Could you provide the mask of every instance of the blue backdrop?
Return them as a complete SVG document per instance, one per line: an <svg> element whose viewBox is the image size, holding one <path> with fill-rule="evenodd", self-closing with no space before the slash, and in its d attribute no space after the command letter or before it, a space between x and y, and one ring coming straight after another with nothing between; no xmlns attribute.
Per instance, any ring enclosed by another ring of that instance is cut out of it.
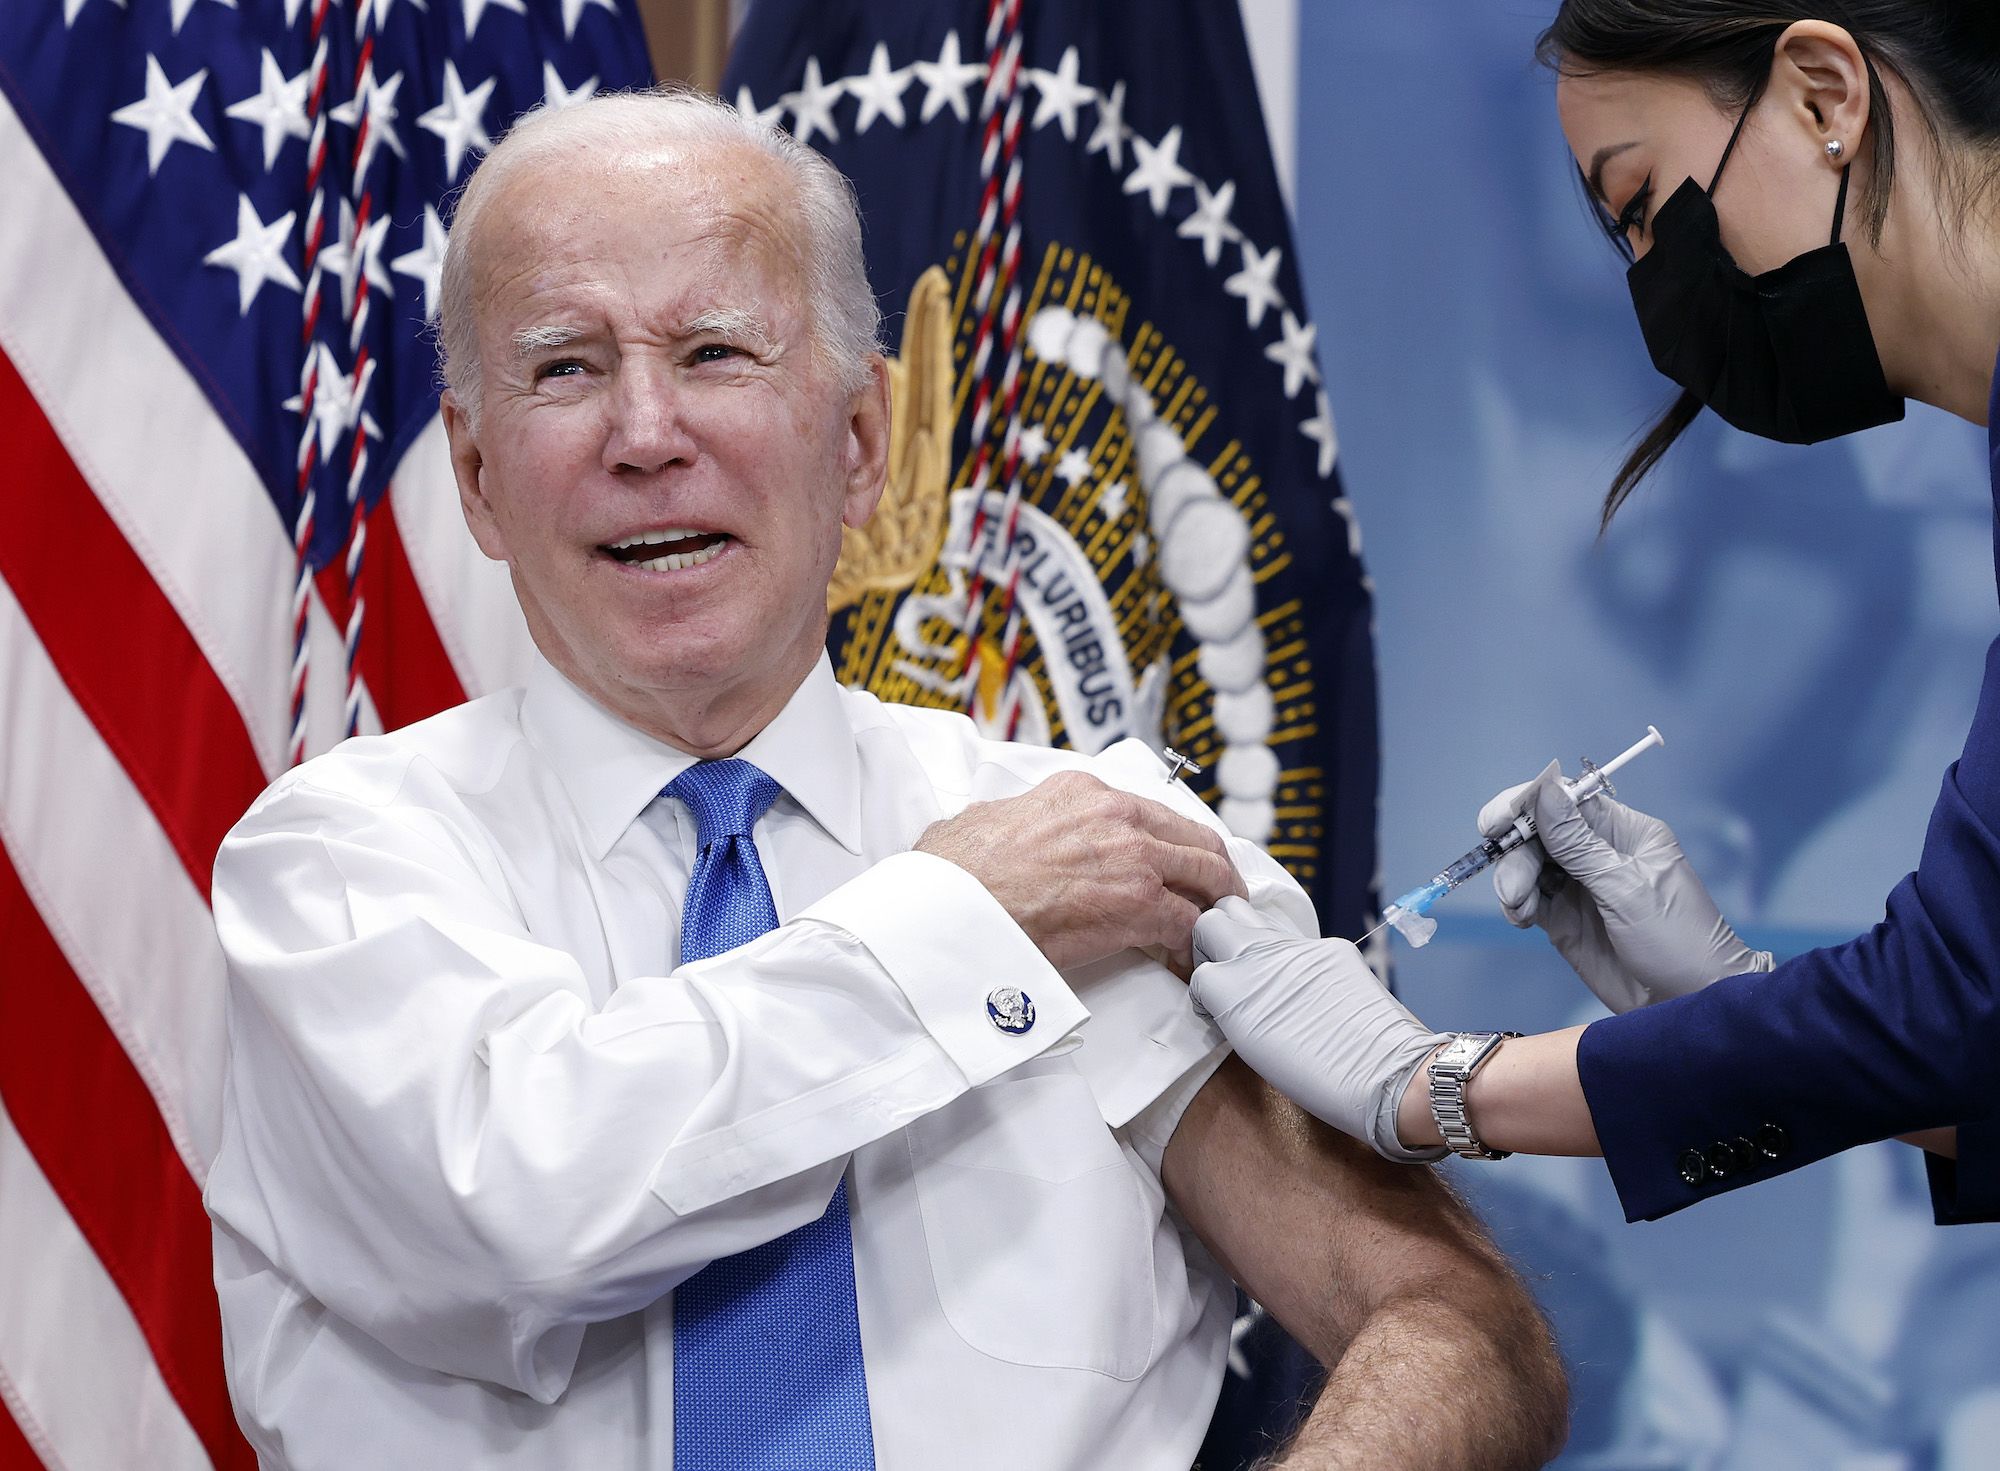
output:
<svg viewBox="0 0 2000 1471"><path fill-rule="evenodd" d="M1550 759L1611 756L1656 722L1670 740L1621 779L1622 795L1671 821L1727 913L1754 943L1786 952L1848 937L1879 919L1885 894L1914 863L1939 776L1964 737L1995 618L1983 432L1923 408L1901 425L1806 450L1764 444L1706 418L1598 543L1597 504L1626 447L1671 394L1646 360L1617 258L1586 212L1531 43L1554 7L1525 0L1428 0L1424 5L1302 4L1297 212L1301 264L1377 597L1383 719L1382 879L1389 894L1417 884L1470 845L1478 805ZM1522 1160L1456 1172L1545 1297L1576 1375L1577 1433L1561 1466L1964 1470L2000 1466L2000 1227L1932 1228L1916 1151L1883 1144L1647 1226L1626 1226L1597 1162ZM1396 951L1403 994L1431 1025L1545 1030L1602 1013L1540 936L1510 930L1483 884L1446 901L1430 948Z"/></svg>

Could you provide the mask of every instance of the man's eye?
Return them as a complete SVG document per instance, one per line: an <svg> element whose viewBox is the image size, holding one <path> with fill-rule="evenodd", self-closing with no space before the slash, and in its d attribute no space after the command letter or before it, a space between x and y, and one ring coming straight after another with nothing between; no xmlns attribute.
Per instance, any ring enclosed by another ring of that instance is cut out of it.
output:
<svg viewBox="0 0 2000 1471"><path fill-rule="evenodd" d="M574 360L558 360L544 365L537 371L537 379L544 379L561 376L575 376L585 371L582 364Z"/></svg>
<svg viewBox="0 0 2000 1471"><path fill-rule="evenodd" d="M737 355L740 350L728 343L706 343L695 349L693 356L696 362L711 362L722 361Z"/></svg>

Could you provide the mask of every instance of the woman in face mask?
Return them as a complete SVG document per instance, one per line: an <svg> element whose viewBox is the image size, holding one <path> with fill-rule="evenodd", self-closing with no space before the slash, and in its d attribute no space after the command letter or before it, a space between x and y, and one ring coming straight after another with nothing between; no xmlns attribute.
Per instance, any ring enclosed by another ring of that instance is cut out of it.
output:
<svg viewBox="0 0 2000 1471"><path fill-rule="evenodd" d="M1487 804L1479 823L1492 836L1531 812L1541 835L1496 864L1495 888L1514 923L1541 927L1615 1016L1587 1027L1536 1036L1432 1033L1386 994L1349 944L1282 935L1233 900L1200 919L1193 991L1250 1063L1311 1110L1393 1158L1602 1153L1630 1219L1651 1219L1859 1144L1899 1136L1926 1148L1938 1220L2000 1220L2000 642L1995 643L1963 757L1946 772L1918 869L1889 895L1884 922L1850 943L1777 963L1737 939L1662 822L1600 797L1579 810L1551 770ZM1742 430L1785 442L1809 443L1896 420L1911 397L1989 426L2000 484L2000 5L1993 0L1564 0L1539 49L1556 73L1560 118L1595 208L1630 262L1629 287L1653 362L1683 393L1614 479L1606 520L1705 406Z"/></svg>

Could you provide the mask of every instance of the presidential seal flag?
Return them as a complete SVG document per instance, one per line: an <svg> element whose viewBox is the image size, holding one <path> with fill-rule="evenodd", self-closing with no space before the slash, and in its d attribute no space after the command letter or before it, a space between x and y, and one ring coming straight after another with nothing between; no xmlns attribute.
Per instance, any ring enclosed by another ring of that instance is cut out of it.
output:
<svg viewBox="0 0 2000 1471"><path fill-rule="evenodd" d="M823 150L857 185L871 277L892 325L898 443L882 513L850 537L832 599L837 673L890 699L964 710L992 734L1095 752L1128 735L1187 754L1201 769L1187 778L1234 832L1263 844L1305 883L1328 933L1356 937L1372 924L1377 760L1370 593L1336 463L1336 438L1237 6L1200 0L756 0L737 39L723 93L739 107Z"/></svg>
<svg viewBox="0 0 2000 1471"><path fill-rule="evenodd" d="M519 681L529 647L502 570L480 560L460 520L438 420L432 341L450 193L518 112L649 79L638 21L627 0L9 0L0 10L0 712L0 1465L173 1470L254 1464L229 1410L201 1184L221 1128L223 967L207 904L219 839L271 777L305 755Z"/></svg>
<svg viewBox="0 0 2000 1471"><path fill-rule="evenodd" d="M889 699L964 710L991 734L1097 751L1128 735L1187 755L1201 768L1185 776L1233 831L1265 845L1312 893L1325 932L1355 938L1373 924L1378 756L1371 604L1354 516L1340 483L1335 432L1237 4L1210 0L755 0L735 44L724 93L738 107L823 150L856 184L870 275L893 328L895 420L889 488L873 523L849 534L831 597L835 670ZM1236 1323L1221 1402L1201 1463L1215 1471L1249 1464L1287 1430L1315 1370L1276 1325L1246 1300Z"/></svg>

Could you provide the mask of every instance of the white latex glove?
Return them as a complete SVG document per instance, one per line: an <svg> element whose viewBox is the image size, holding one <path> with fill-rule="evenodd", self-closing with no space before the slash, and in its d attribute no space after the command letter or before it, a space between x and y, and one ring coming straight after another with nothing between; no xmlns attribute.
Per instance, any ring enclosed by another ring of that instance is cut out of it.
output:
<svg viewBox="0 0 2000 1471"><path fill-rule="evenodd" d="M1500 836L1524 810L1533 814L1539 834L1493 865L1494 890L1508 919L1517 927L1540 926L1593 992L1616 1013L1694 991L1724 976L1772 969L1771 953L1749 949L1723 918L1666 823L1600 795L1579 806L1562 787L1559 763L1552 762L1534 781L1501 792L1480 811L1478 825L1484 836Z"/></svg>
<svg viewBox="0 0 2000 1471"><path fill-rule="evenodd" d="M1269 920L1245 900L1230 895L1198 918L1194 932L1195 968L1189 985L1196 1004L1209 1014L1245 1061L1268 1081L1321 1120L1369 1144L1387 1158L1407 1162L1437 1159L1444 1151L1413 1152L1402 1148L1395 1131L1395 1111L1412 1076L1446 1038L1427 1029L1386 990L1351 943L1336 939L1305 938Z"/></svg>

